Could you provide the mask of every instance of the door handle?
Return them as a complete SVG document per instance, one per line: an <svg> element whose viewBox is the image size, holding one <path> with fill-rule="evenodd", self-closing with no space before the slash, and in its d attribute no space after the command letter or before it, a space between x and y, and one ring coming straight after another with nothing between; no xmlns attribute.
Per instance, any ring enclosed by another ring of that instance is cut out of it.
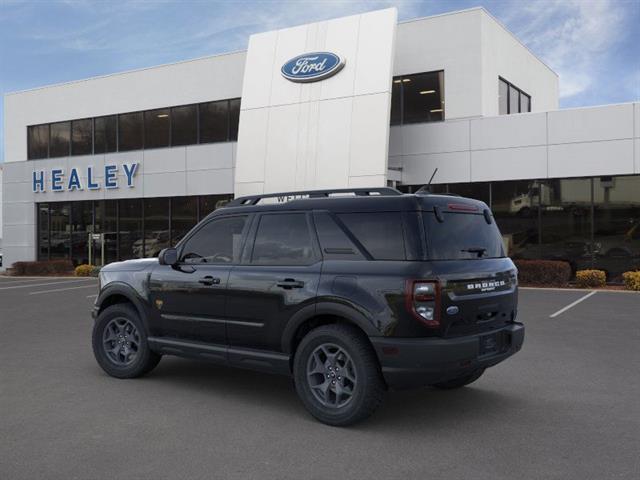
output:
<svg viewBox="0 0 640 480"><path fill-rule="evenodd" d="M221 281L220 278L215 278L211 276L206 276L198 280L199 283L207 286L218 285L219 285Z"/></svg>
<svg viewBox="0 0 640 480"><path fill-rule="evenodd" d="M285 279L277 281L276 285L281 288L288 289L299 288L303 288L304 286L304 282L302 281L298 281L294 279L290 278L285 278Z"/></svg>

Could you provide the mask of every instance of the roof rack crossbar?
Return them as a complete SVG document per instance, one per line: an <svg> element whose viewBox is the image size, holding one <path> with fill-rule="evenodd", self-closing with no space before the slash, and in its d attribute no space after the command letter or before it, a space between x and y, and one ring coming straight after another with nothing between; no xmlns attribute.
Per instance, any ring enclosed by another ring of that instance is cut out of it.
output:
<svg viewBox="0 0 640 480"><path fill-rule="evenodd" d="M268 198L275 198L282 199L282 202L306 198L328 198L331 194L351 193L357 196L391 196L402 195L401 191L388 187L377 187L375 188L355 188L337 189L317 190L286 192L272 193L266 194L245 196L236 198L225 205L225 207L250 206L256 205L262 200Z"/></svg>

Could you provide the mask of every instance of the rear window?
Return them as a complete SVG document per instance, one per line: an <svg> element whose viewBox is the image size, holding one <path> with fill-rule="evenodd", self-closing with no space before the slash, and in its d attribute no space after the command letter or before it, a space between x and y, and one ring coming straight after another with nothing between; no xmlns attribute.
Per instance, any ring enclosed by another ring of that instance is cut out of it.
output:
<svg viewBox="0 0 640 480"><path fill-rule="evenodd" d="M352 234L364 247L371 255L376 260L406 260L406 255L401 214L389 212L376 212L374 213L359 213L339 214L338 217Z"/></svg>
<svg viewBox="0 0 640 480"><path fill-rule="evenodd" d="M435 260L450 260L488 258L495 258L504 257L503 245L501 235L494 221L489 225L486 221L484 215L467 213L443 213L443 223L437 220L434 213L424 213L425 227L427 232L428 250L429 258Z"/></svg>

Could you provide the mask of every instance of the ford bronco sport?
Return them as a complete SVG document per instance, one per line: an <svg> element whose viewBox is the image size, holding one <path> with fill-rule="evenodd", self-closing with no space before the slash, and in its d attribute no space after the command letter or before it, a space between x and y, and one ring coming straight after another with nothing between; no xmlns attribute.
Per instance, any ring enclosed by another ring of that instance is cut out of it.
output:
<svg viewBox="0 0 640 480"><path fill-rule="evenodd" d="M389 188L299 192L238 198L210 214L187 234L175 248L164 249L157 258L133 260L107 265L100 273L100 292L94 307L93 349L98 363L109 375L120 378L138 377L153 369L165 353L291 376L302 402L314 417L329 425L348 425L370 416L381 402L384 390L424 386L453 389L475 382L485 370L519 351L524 340L524 326L517 322L517 272L511 260L505 256L501 236L490 210L483 202L455 196L424 194L404 194Z"/></svg>

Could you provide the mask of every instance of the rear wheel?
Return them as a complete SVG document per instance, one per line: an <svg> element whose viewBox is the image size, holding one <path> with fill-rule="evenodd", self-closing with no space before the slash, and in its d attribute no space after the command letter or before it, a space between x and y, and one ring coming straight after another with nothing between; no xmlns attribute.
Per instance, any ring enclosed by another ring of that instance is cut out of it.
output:
<svg viewBox="0 0 640 480"><path fill-rule="evenodd" d="M161 356L151 351L148 345L146 332L137 312L130 304L117 304L109 307L100 313L94 325L92 340L94 355L98 363L107 374L119 378L133 378L146 374L154 368L160 360Z"/></svg>
<svg viewBox="0 0 640 480"><path fill-rule="evenodd" d="M381 403L385 389L375 354L364 335L354 327L343 325L329 325L316 328L305 336L299 346L294 359L294 374L296 389L300 398L307 409L315 418L326 424L337 426L346 426L362 420L370 416Z"/></svg>
<svg viewBox="0 0 640 480"><path fill-rule="evenodd" d="M443 382L438 383L431 385L436 388L443 389L457 389L472 383L479 379L484 372L484 369L479 369L467 375Z"/></svg>

